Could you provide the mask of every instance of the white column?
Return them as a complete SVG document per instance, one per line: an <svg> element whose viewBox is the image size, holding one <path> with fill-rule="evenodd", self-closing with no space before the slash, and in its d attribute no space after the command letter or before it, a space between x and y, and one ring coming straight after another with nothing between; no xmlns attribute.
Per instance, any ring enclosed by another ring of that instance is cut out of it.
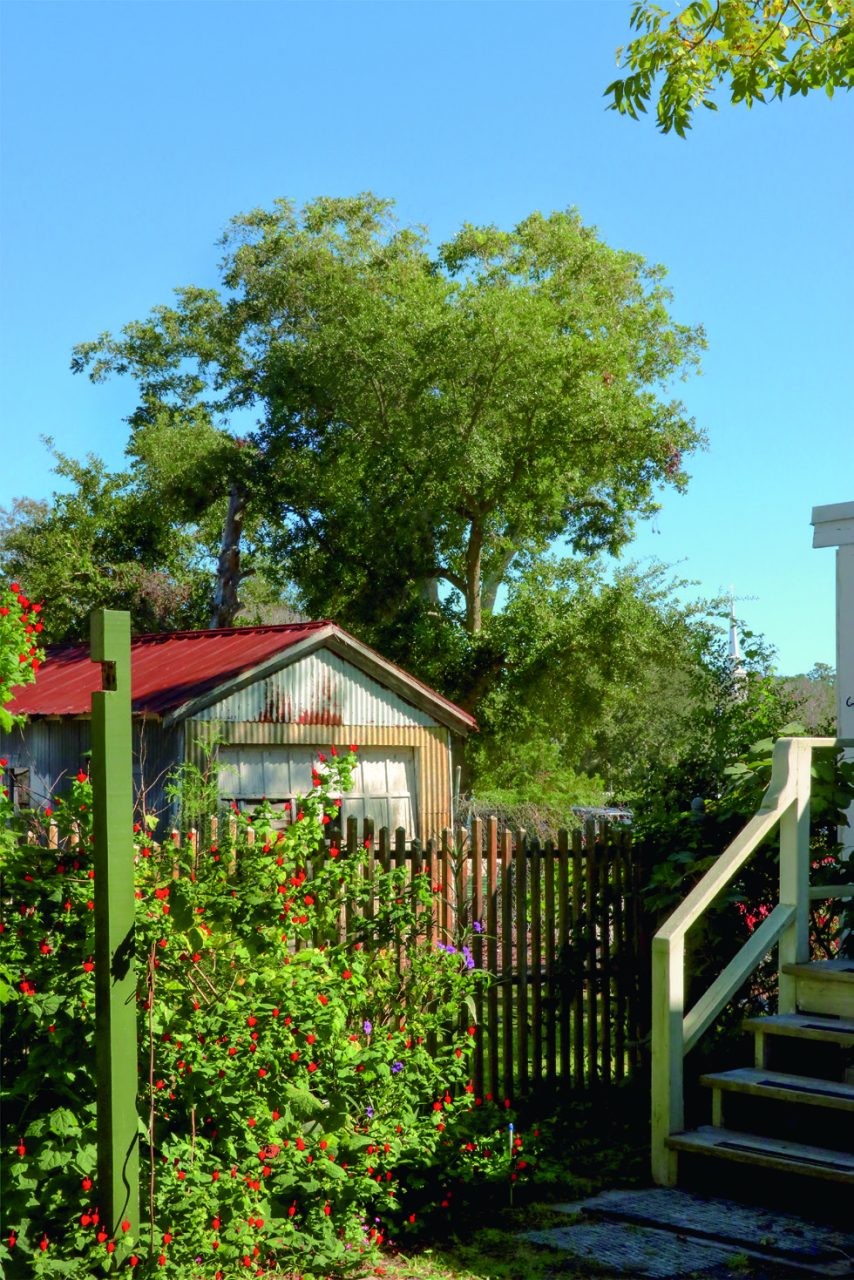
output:
<svg viewBox="0 0 854 1280"><path fill-rule="evenodd" d="M814 530L813 547L818 547L836 546L836 658L837 736L841 738L854 739L854 502L815 506L812 515ZM845 849L845 857L854 857L854 804L848 812L849 826L840 829L839 838ZM845 758L854 759L854 751L848 750Z"/></svg>

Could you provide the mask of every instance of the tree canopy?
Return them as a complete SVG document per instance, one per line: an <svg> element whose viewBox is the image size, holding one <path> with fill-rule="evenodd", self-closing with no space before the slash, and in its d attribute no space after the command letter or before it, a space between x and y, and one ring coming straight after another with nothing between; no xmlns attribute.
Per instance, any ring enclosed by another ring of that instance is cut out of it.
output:
<svg viewBox="0 0 854 1280"><path fill-rule="evenodd" d="M617 52L618 65L628 74L610 84L605 93L611 97L610 108L637 119L657 91L656 113L658 129L684 137L697 106L717 110L712 94L718 84L729 87L732 102L745 104L823 89L831 97L836 88L850 89L854 72L854 0L697 0L675 13L650 3L635 3L629 24L638 35Z"/></svg>
<svg viewBox="0 0 854 1280"><path fill-rule="evenodd" d="M196 502L230 493L240 519L263 520L279 576L295 583L309 613L328 613L375 638L426 608L474 636L481 632L518 555L539 554L561 537L579 554L624 546L637 516L654 510L658 485L685 486L682 458L702 441L701 434L669 388L697 365L704 334L671 318L663 270L628 252L610 249L573 211L530 216L510 231L468 225L434 252L423 229L398 227L391 202L368 194L349 199L317 199L298 213L288 201L235 218L223 238L222 289L178 289L175 304L75 349L73 368L97 380L112 374L131 375L140 389L130 448L158 433L166 455L191 432L217 436L207 483L190 483ZM239 431L244 449L223 440Z"/></svg>

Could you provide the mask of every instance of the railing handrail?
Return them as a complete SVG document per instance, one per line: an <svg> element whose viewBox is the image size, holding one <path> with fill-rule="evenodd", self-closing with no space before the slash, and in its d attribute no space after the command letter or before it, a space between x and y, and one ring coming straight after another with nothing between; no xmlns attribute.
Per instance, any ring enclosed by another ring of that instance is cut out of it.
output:
<svg viewBox="0 0 854 1280"><path fill-rule="evenodd" d="M655 934L654 941L683 937L711 902L735 875L744 863L774 828L795 799L795 781L789 767L789 743L808 744L811 750L854 747L854 740L819 737L779 738L774 746L771 777L757 812L717 859L713 865Z"/></svg>
<svg viewBox="0 0 854 1280"><path fill-rule="evenodd" d="M683 1058L774 946L780 944L780 1010L787 1013L794 1009L794 989L790 976L783 973L785 962L808 960L810 887L809 820L811 751L827 749L841 750L854 747L854 739L818 737L779 738L773 748L771 779L758 810L653 937L652 1093L653 1173L657 1183L674 1184L676 1177L675 1154L668 1149L667 1138L682 1128L684 1117ZM686 1015L684 1005L684 961L686 933L778 824L780 824L780 901Z"/></svg>

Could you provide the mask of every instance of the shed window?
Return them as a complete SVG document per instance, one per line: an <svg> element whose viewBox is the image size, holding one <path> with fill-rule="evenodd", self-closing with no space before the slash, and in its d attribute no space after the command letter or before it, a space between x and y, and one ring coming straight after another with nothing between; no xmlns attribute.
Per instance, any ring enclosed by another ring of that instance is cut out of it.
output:
<svg viewBox="0 0 854 1280"><path fill-rule="evenodd" d="M311 771L319 753L328 754L328 746L247 746L220 747L220 788L222 796L236 801L241 808L251 808L265 798L275 807L283 809L283 821L292 821L296 814L295 798L311 791ZM373 820L375 827L404 828L409 839L417 833L418 798L414 748L397 747L368 747L360 749L351 791L342 797L341 817L343 825L352 816L360 822L366 817Z"/></svg>
<svg viewBox="0 0 854 1280"><path fill-rule="evenodd" d="M30 786L30 770L26 768L10 768L7 772L11 800L16 808L29 808L31 803Z"/></svg>

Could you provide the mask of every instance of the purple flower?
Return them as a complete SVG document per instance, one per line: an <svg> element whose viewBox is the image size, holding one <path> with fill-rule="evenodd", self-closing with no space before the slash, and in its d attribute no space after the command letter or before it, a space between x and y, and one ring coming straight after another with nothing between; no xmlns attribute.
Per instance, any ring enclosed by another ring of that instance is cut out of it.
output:
<svg viewBox="0 0 854 1280"><path fill-rule="evenodd" d="M371 1035L373 1029L370 1021L366 1019L363 1023L363 1029L366 1035Z"/></svg>
<svg viewBox="0 0 854 1280"><path fill-rule="evenodd" d="M396 1061L391 1065L391 1070L392 1074L396 1074L403 1070L403 1063L400 1061Z"/></svg>
<svg viewBox="0 0 854 1280"><path fill-rule="evenodd" d="M473 923L473 931L477 934L481 934L483 927L480 921L475 920Z"/></svg>
<svg viewBox="0 0 854 1280"><path fill-rule="evenodd" d="M374 1115L374 1108L369 1104L366 1108L366 1115L368 1119L372 1119Z"/></svg>
<svg viewBox="0 0 854 1280"><path fill-rule="evenodd" d="M471 969L475 967L475 962L471 952L467 946L463 945L462 951L467 969Z"/></svg>

